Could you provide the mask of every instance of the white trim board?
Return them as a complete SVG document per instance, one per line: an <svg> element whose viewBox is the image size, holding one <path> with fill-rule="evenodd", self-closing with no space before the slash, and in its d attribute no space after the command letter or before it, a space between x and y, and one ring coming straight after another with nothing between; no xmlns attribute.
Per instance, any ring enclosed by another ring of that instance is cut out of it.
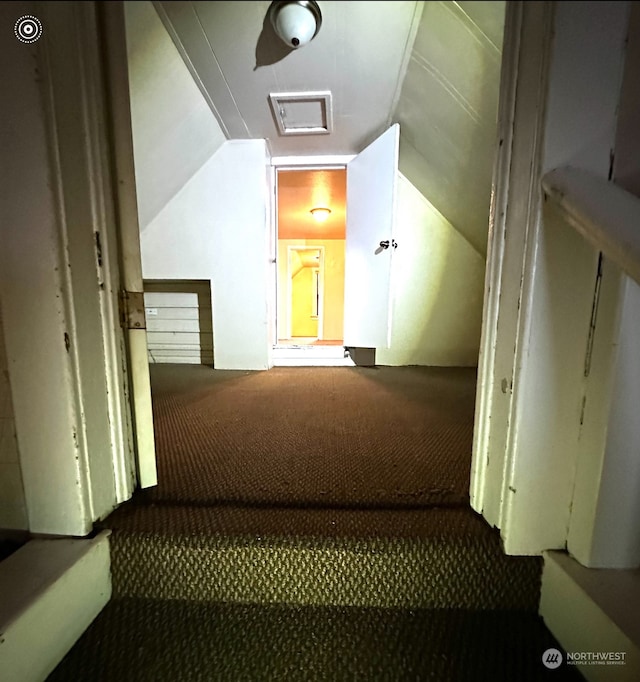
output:
<svg viewBox="0 0 640 682"><path fill-rule="evenodd" d="M54 669L111 598L110 559L108 537L111 531L105 531L92 539L75 539L35 540L29 542L0 563L0 633L0 668L2 679L24 682L42 682Z"/></svg>
<svg viewBox="0 0 640 682"><path fill-rule="evenodd" d="M275 346L273 349L273 360L274 366L355 366L356 364L349 353L345 351L343 346L302 345L300 346Z"/></svg>
<svg viewBox="0 0 640 682"><path fill-rule="evenodd" d="M583 664L577 667L589 682L630 681L640 680L640 570L593 569L585 568L564 552L552 551L544 553L544 565L540 607L539 611L546 625L568 653L585 652L603 653L612 652L625 652L625 665L614 665Z"/></svg>
<svg viewBox="0 0 640 682"><path fill-rule="evenodd" d="M293 156L271 157L271 165L274 167L294 167L301 170L305 167L313 168L320 167L329 167L334 166L341 167L345 166L357 156L355 155L337 155L315 156Z"/></svg>

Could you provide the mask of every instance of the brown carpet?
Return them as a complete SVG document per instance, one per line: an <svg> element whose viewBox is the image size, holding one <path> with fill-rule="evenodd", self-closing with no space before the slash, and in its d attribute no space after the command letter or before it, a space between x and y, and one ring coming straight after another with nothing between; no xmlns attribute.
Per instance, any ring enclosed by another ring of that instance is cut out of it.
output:
<svg viewBox="0 0 640 682"><path fill-rule="evenodd" d="M510 557L503 554L498 533L468 506L468 494L475 387L475 370L414 368L279 368L264 372L222 372L200 367L152 366L152 381L160 483L156 489L141 491L99 525L111 529L113 600L50 676L51 681L130 682L255 681L440 680L444 682L511 680L581 679L574 669L546 670L540 661L543 650L559 646L537 615L541 568L540 557Z"/></svg>
<svg viewBox="0 0 640 682"><path fill-rule="evenodd" d="M441 508L395 511L267 509L135 505L110 517L107 524L111 529L112 577L115 597L218 602L408 608L515 609L535 613L538 606L541 564L540 558L506 556L501 549L497 533L469 509Z"/></svg>
<svg viewBox="0 0 640 682"><path fill-rule="evenodd" d="M222 371L200 366L155 365L151 366L159 480L159 486L149 494L153 501L186 504L244 504L263 506L413 508L434 505L467 505L468 496L476 370L415 367L343 368L278 367L266 372Z"/></svg>
<svg viewBox="0 0 640 682"><path fill-rule="evenodd" d="M583 679L575 668L565 666L551 671L542 666L541 655L549 647L560 647L536 615L508 611L410 610L368 608L238 604L208 604L170 600L123 599L111 602L50 678L49 682L504 682L576 682Z"/></svg>
<svg viewBox="0 0 640 682"><path fill-rule="evenodd" d="M537 610L541 563L539 558L505 556L497 532L469 507L468 493L476 371L467 369L399 368L278 368L265 372L221 372L199 366L152 366L152 377L159 473L159 487L138 494L102 524L111 530L114 593L117 598L180 599L216 602L315 604L397 607Z"/></svg>

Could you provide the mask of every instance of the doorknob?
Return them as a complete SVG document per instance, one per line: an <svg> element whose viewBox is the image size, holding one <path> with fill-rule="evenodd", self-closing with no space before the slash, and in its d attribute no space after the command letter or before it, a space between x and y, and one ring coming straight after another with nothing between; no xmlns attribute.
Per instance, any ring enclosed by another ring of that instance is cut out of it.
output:
<svg viewBox="0 0 640 682"><path fill-rule="evenodd" d="M390 245L395 249L397 248L398 244L396 240L392 238L391 242L387 240L380 241L379 246L383 249L388 249Z"/></svg>

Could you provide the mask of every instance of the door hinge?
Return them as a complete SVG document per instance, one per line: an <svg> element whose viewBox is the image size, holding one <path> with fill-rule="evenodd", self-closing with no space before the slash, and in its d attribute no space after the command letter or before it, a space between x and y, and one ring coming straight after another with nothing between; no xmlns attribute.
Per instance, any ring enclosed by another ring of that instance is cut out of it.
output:
<svg viewBox="0 0 640 682"><path fill-rule="evenodd" d="M120 322L123 329L146 329L146 324L144 298L144 292L132 292L121 290L119 293L119 304Z"/></svg>

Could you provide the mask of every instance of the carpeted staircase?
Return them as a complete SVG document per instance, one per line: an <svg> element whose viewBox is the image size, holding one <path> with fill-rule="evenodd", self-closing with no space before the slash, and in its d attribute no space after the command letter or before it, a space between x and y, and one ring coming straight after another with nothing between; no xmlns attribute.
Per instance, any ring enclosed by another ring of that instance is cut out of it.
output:
<svg viewBox="0 0 640 682"><path fill-rule="evenodd" d="M497 533L469 508L468 496L475 376L474 370L419 368L276 368L267 372L220 372L201 367L151 366L160 485L139 493L98 526L111 529L113 599L50 677L50 681L190 681L505 680L582 679L572 668L547 670L540 660L545 649L558 646L537 615L541 566L540 558L504 556Z"/></svg>

